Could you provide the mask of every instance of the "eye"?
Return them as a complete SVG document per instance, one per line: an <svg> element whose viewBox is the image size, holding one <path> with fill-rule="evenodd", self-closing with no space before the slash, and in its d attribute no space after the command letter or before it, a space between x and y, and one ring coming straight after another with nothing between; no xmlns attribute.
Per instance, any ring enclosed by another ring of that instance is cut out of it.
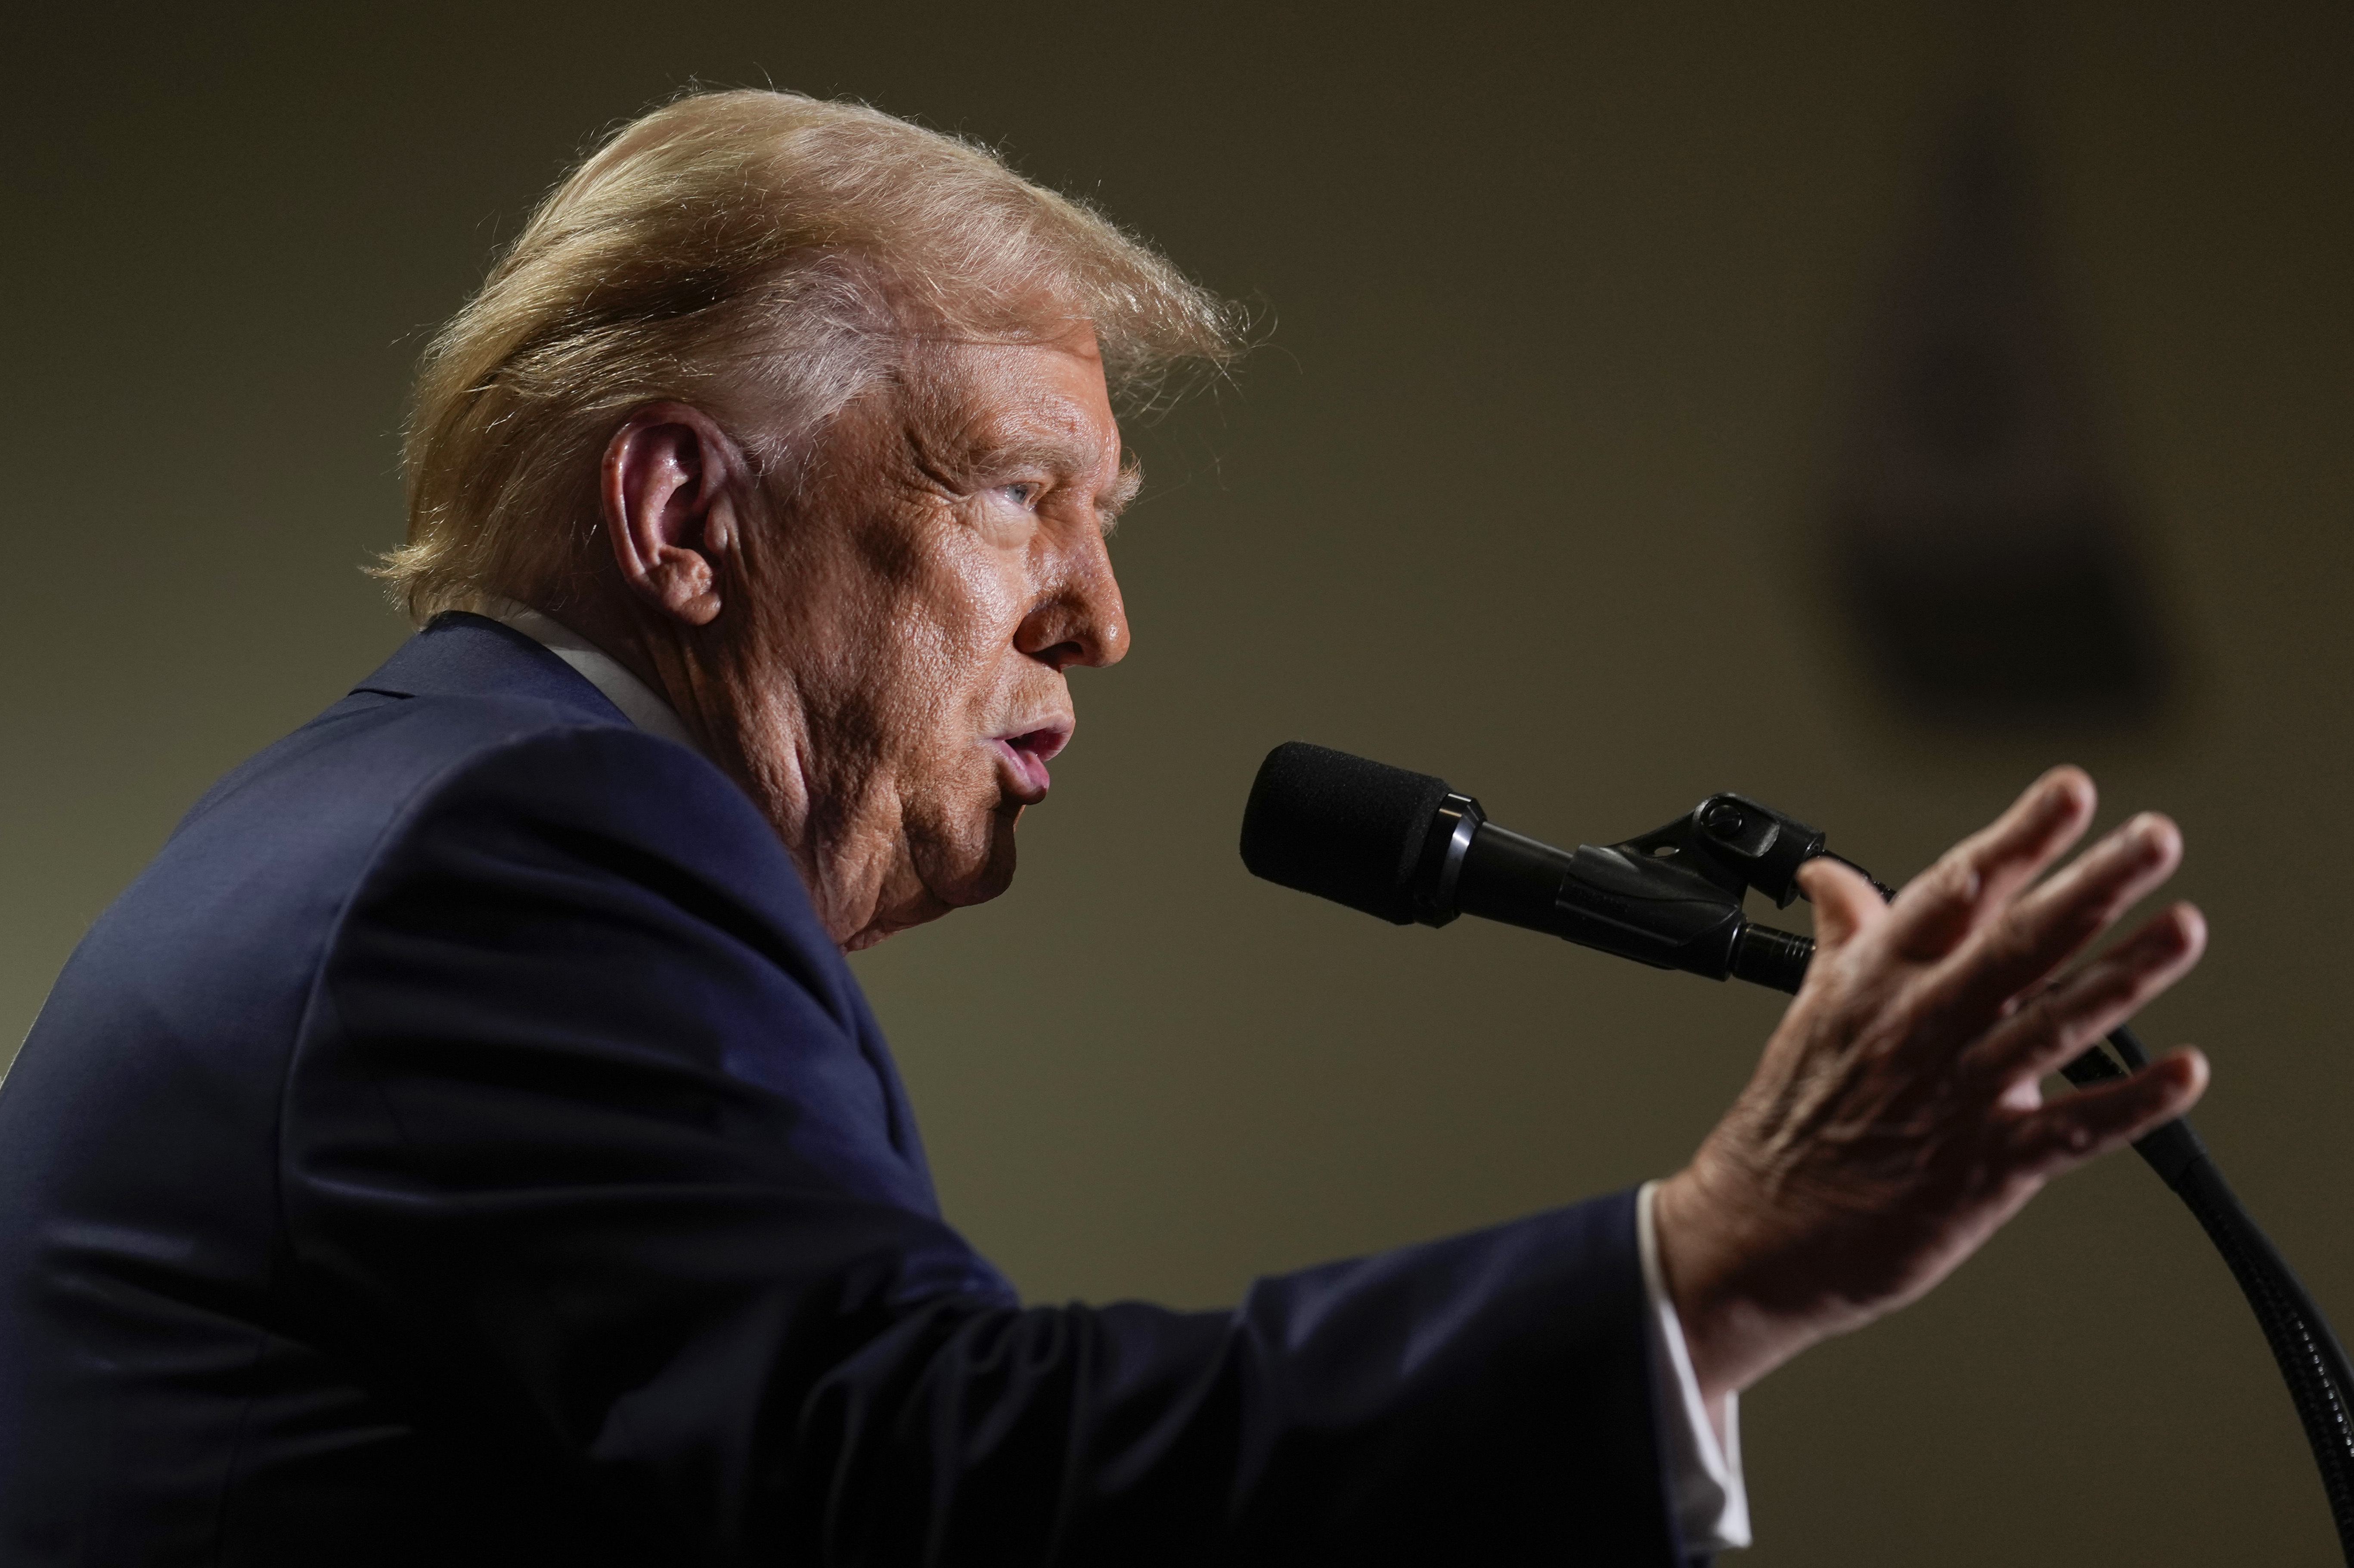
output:
<svg viewBox="0 0 2354 1568"><path fill-rule="evenodd" d="M997 487L997 493L1025 511L1034 508L1046 488L1042 482L1032 481L1012 482Z"/></svg>

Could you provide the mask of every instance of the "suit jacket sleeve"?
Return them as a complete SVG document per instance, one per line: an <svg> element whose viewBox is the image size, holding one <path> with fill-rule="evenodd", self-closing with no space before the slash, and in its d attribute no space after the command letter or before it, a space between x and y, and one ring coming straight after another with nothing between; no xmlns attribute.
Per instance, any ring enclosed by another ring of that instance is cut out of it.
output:
<svg viewBox="0 0 2354 1568"><path fill-rule="evenodd" d="M517 1511L641 1560L681 1563L1674 1562L1648 1363L1631 1193L1472 1234L1258 1282L1233 1311L1181 1313L1140 1304L1029 1308L938 1216L887 1057L768 828L725 778L681 748L618 728L579 728L519 740L452 769L389 830L328 948L289 1075L280 1163L292 1277L305 1322Z"/></svg>

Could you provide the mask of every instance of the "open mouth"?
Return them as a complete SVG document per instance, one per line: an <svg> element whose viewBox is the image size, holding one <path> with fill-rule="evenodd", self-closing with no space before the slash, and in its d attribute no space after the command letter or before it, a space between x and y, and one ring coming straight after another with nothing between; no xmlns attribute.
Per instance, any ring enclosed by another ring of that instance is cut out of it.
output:
<svg viewBox="0 0 2354 1568"><path fill-rule="evenodd" d="M1071 732L1067 727L1051 726L992 738L991 743L1012 771L1016 786L1014 793L1026 803L1034 803L1044 797L1052 783L1047 762L1067 745Z"/></svg>

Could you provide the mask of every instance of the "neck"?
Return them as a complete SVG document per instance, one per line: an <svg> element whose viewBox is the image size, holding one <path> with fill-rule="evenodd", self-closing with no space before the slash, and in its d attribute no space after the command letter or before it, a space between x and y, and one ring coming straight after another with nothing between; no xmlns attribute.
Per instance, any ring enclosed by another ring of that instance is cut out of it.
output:
<svg viewBox="0 0 2354 1568"><path fill-rule="evenodd" d="M889 920L884 910L931 902L902 853L896 792L853 754L859 748L812 745L812 714L787 661L762 657L757 640L720 622L695 628L638 603L635 596L592 592L549 604L522 600L557 619L621 665L670 705L704 754L728 773L765 816L793 860L818 918L839 948L851 952L934 915L929 910L913 919Z"/></svg>

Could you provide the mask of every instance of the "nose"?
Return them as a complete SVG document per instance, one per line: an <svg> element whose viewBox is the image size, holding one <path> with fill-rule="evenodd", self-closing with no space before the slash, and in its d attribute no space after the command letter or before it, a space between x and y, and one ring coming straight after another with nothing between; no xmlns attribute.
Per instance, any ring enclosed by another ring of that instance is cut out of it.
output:
<svg viewBox="0 0 2354 1568"><path fill-rule="evenodd" d="M1018 650L1059 672L1070 666L1105 667L1118 662L1127 652L1131 639L1124 605L1103 537L1097 528L1088 526L1074 531L1079 535L1055 556L1057 567L1046 594L1023 620L1014 641Z"/></svg>

